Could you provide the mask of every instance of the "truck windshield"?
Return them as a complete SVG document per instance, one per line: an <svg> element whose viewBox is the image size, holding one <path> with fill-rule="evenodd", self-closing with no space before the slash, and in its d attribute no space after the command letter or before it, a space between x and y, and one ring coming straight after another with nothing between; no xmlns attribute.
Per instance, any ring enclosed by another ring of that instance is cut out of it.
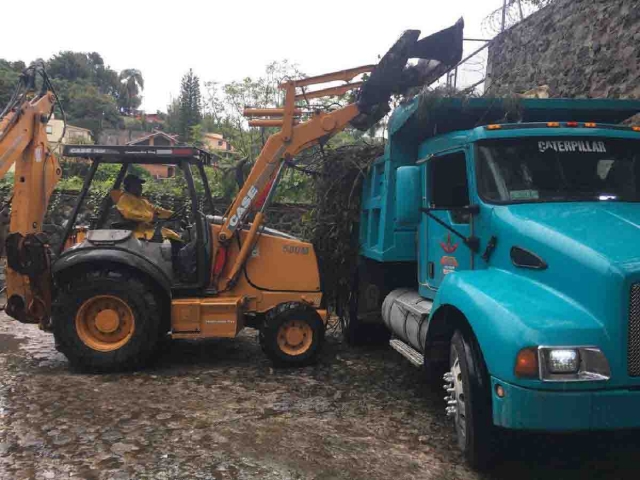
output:
<svg viewBox="0 0 640 480"><path fill-rule="evenodd" d="M640 201L640 142L631 140L589 137L581 138L543 138L538 137L479 142L477 149L478 188L481 198L491 203L590 201L616 201L635 202Z"/></svg>

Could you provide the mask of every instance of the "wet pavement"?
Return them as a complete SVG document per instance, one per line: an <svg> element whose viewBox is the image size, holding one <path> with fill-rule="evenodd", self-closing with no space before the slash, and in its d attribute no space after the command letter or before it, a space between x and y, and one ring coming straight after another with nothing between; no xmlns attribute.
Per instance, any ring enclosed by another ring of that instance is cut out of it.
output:
<svg viewBox="0 0 640 480"><path fill-rule="evenodd" d="M53 338L30 325L21 325L0 314L0 480L9 479L267 479L459 479L640 478L640 432L558 436L536 435L509 436L505 444L505 460L492 472L481 475L469 470L457 450L452 430L444 414L443 392L425 385L420 372L390 349L350 349L336 337L330 337L318 366L297 370L274 370L262 354L250 330L236 339L199 342L175 341L167 345L157 361L143 372L91 376L71 371L64 357L53 349Z"/></svg>

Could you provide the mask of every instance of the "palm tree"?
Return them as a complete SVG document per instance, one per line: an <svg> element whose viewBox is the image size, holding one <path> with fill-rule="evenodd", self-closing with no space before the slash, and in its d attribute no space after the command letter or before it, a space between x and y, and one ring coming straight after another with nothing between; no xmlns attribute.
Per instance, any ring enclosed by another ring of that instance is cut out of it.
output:
<svg viewBox="0 0 640 480"><path fill-rule="evenodd" d="M119 78L121 86L119 105L127 113L131 113L131 111L139 106L141 102L139 95L140 91L144 89L144 80L140 71L136 69L125 69L120 73Z"/></svg>

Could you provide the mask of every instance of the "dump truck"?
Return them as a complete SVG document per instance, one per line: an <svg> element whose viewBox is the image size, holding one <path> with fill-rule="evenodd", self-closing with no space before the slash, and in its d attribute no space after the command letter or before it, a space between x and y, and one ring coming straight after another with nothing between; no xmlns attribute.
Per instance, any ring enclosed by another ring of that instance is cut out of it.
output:
<svg viewBox="0 0 640 480"><path fill-rule="evenodd" d="M65 145L62 156L86 160L91 166L70 218L62 228L61 238L53 252L44 224L49 199L63 172L46 136L46 125L55 108L63 109L44 65L35 63L23 72L8 105L0 112L0 178L15 164L9 231L5 242L8 262L6 313L20 322L38 324L42 330L53 333L57 348L79 369L106 371L136 368L151 358L164 337L196 339L234 337L246 327L257 329L262 350L276 365L301 366L315 361L322 345L327 321L314 245L265 227L266 212L285 169L295 164L296 156L305 149L322 144L349 125L367 130L388 112L391 95L439 75L442 69L456 64L462 56L462 20L454 26L421 39L419 30L407 30L377 63L302 79L289 79L280 86L284 91L284 105L277 108L248 108L249 126L277 128L265 143L248 176L226 212L215 216L205 169L212 157L192 146L153 146ZM122 197L139 204L121 189L132 164L169 164L182 174L187 186L184 207L167 216L143 215L137 219L112 217ZM101 164L120 164L119 173L89 226L77 224L78 214ZM314 99L343 96L352 92L351 103L313 104ZM406 63L412 58L427 62L426 68L416 69ZM167 240L162 230L173 222L174 238ZM198 176L204 190L198 193L195 183ZM208 215L201 206L212 207Z"/></svg>
<svg viewBox="0 0 640 480"><path fill-rule="evenodd" d="M377 324L384 324L391 335L391 346L424 371L428 379L444 380L446 412L453 420L458 443L472 466L486 466L495 458L500 429L559 432L640 427L640 248L640 127L620 124L640 111L639 100L579 99L445 98L435 96L410 101L396 109L389 123L385 153L373 163L363 184L358 272L346 336L355 341Z"/></svg>

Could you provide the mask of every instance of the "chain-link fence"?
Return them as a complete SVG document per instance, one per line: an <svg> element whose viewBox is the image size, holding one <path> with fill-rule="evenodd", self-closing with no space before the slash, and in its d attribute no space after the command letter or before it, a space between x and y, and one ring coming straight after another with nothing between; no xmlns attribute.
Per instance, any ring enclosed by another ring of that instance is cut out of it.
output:
<svg viewBox="0 0 640 480"><path fill-rule="evenodd" d="M444 88L453 92L463 92L470 95L481 95L484 91L484 84L487 74L488 47L495 36L517 24L540 9L556 0L503 0L503 5L486 16L482 23L481 30L483 38L465 38L464 50L465 54L460 63L453 68L433 85L436 88Z"/></svg>

